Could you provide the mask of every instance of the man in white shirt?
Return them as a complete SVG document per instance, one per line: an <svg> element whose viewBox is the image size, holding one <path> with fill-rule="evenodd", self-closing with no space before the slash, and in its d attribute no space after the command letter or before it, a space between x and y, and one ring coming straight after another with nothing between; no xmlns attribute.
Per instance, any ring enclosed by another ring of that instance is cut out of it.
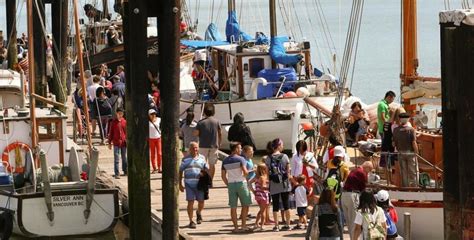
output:
<svg viewBox="0 0 474 240"><path fill-rule="evenodd" d="M94 76L93 79L93 83L91 86L87 87L87 92L89 100L90 119L92 124L92 134L95 135L95 131L97 126L97 116L95 116L94 112L96 112L91 109L97 107L94 101L96 97L96 93L98 88L103 87L99 84L100 80L100 77L98 76Z"/></svg>

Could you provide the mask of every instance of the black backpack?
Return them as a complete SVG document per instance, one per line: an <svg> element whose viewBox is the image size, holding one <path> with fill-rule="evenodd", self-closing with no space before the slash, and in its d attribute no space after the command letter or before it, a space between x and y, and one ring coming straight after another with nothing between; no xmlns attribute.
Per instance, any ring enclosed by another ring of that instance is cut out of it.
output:
<svg viewBox="0 0 474 240"><path fill-rule="evenodd" d="M285 169L281 163L283 155L284 154L281 154L275 157L271 155L268 156L270 160L269 173L269 177L272 182L277 183L281 183L287 180L288 178L288 174L286 168Z"/></svg>

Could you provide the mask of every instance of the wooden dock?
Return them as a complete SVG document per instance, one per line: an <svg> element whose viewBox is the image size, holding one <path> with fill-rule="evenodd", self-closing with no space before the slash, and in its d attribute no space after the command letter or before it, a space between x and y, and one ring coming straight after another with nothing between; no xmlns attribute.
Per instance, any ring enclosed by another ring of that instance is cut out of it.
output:
<svg viewBox="0 0 474 240"><path fill-rule="evenodd" d="M228 200L227 189L221 179L221 161L218 161L216 168L216 174L214 184L214 188L210 189L210 199L205 202L205 206L202 213L203 223L198 225L196 229L190 229L185 226L189 224L186 208L187 204L184 193L180 193L179 198L180 225L179 227L181 236L185 239L248 239L252 238L265 239L304 239L306 230L296 230L276 232L272 231L273 225L268 225L264 226L264 231L258 232L233 234L231 231L233 228L230 216L230 209L228 206ZM162 215L162 174L152 174L150 179L151 183L151 200L152 214L155 214L160 220L167 217ZM93 140L93 145L100 151L99 158L99 170L110 176L114 175L113 164L113 151L108 149L106 145L100 145L100 138L96 137ZM113 179L113 183L122 188L126 195L127 187L127 177L122 177L119 179ZM258 206L255 202L250 208L249 213L253 216L248 221L249 226L255 222L255 217L258 211ZM68 107L68 125L67 130L69 136L72 136L72 106ZM291 213L292 222L298 219L295 208ZM116 239L126 239L126 234L122 233L119 237L116 233ZM240 206L237 213L240 214ZM82 145L83 149L88 146ZM255 161L260 161L260 159L255 159ZM79 139L78 144L82 143ZM194 207L197 208L197 202ZM196 217L194 213L194 222ZM121 164L119 164L120 168L121 171Z"/></svg>

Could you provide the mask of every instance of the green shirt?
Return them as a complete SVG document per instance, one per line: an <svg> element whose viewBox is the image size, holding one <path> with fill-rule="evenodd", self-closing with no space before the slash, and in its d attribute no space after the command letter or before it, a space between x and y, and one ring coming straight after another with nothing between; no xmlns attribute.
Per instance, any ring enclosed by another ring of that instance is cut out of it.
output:
<svg viewBox="0 0 474 240"><path fill-rule="evenodd" d="M389 106L386 100L384 99L380 101L377 108L377 119L378 131L379 133L383 133L383 128L384 122L382 119L382 114L384 114L386 120L387 119L389 118Z"/></svg>

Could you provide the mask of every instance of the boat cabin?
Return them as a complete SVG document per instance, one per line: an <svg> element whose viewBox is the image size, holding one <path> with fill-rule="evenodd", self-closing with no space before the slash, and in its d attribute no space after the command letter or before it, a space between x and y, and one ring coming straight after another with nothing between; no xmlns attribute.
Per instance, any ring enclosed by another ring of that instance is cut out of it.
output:
<svg viewBox="0 0 474 240"><path fill-rule="evenodd" d="M281 64L275 64L269 53L270 46L266 45L258 45L248 44L243 46L236 44L228 44L230 45L215 46L211 48L210 55L212 59L213 67L216 72L219 88L224 91L229 91L229 94L238 98L242 98L250 94L251 90L251 86L255 79L259 78L259 72L265 69L282 69L288 67ZM284 45L288 54L302 54L303 60L295 67L296 79L291 79L294 81L301 79L310 79L311 75L311 57L308 43L301 46L293 42L288 42ZM261 84L258 88L264 88ZM270 97L267 93L264 97Z"/></svg>
<svg viewBox="0 0 474 240"><path fill-rule="evenodd" d="M32 149L30 111L23 105L26 101L25 96L21 87L23 83L19 74L15 72L6 70L0 70L0 101L3 105L0 108L0 150L4 151L3 153L9 155L8 159L4 155L3 160L7 160L11 166L15 166L17 157L12 146L18 143L25 143L29 149ZM37 125L37 133L38 143L41 149L45 150L47 159L49 164L64 164L64 160L69 158L67 150L71 148L75 144L67 137L66 128L67 116L55 109L47 107L35 109L35 114Z"/></svg>

